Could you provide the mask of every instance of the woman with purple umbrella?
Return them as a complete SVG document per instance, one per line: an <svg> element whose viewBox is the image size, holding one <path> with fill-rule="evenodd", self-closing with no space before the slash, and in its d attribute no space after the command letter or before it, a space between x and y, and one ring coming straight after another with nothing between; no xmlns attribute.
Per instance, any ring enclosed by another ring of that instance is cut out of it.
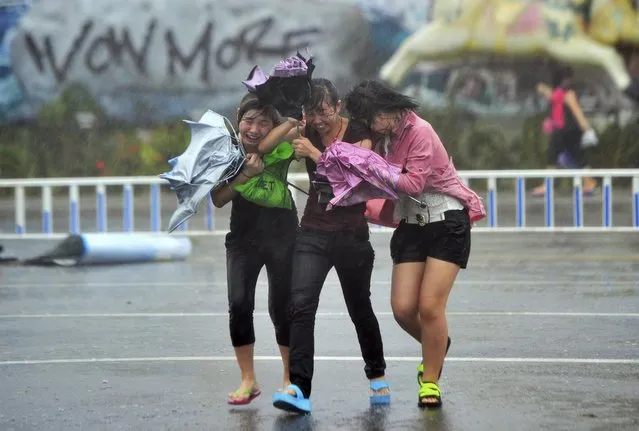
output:
<svg viewBox="0 0 639 431"><path fill-rule="evenodd" d="M374 259L374 251L369 240L369 229L364 213L367 206L364 202L350 206L339 206L327 211L323 192L311 187L294 248L292 284L290 303L290 351L289 368L291 385L274 394L273 403L276 408L303 414L311 412L310 398L314 365L314 325L321 291L328 273L334 267L337 273L350 317L354 324L365 364L364 371L370 382L370 404L390 404L390 390L385 378L385 363L382 339L378 322L372 307L370 286ZM307 171L312 184L316 179L316 163L324 151L337 141L353 143L370 148L372 144L368 132L360 125L340 115L342 103L333 84L325 79L313 79L311 83L311 96L304 106L306 125L303 135L293 141L296 156L305 158ZM297 126L292 119L272 132L282 136ZM260 151L269 151L268 145L260 146Z"/></svg>
<svg viewBox="0 0 639 431"><path fill-rule="evenodd" d="M393 268L391 292L391 304L395 319L404 330L421 344L423 361L418 368L418 406L423 407L440 407L441 393L438 384L446 352L450 343L445 309L448 298L459 270L467 266L471 242L471 223L486 216L480 198L461 181L442 143L431 125L414 112L418 105L407 97L376 81L364 81L355 87L346 97L346 108L353 118L366 124L371 132L379 137L374 149L391 163L402 167L399 174L389 171L379 173L401 195L396 202L386 201L396 206L391 220L371 220L383 224L396 226L390 245Z"/></svg>

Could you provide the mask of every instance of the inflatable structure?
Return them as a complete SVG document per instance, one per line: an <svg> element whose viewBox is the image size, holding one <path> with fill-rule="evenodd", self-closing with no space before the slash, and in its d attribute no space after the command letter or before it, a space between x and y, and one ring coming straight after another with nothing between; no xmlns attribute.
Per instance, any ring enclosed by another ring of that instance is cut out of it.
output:
<svg viewBox="0 0 639 431"><path fill-rule="evenodd" d="M52 265L65 266L119 264L166 261L185 260L192 252L192 244L188 238L165 235L147 234L107 233L109 234L93 234L71 235L61 242L52 250L42 255L22 262L27 265Z"/></svg>
<svg viewBox="0 0 639 431"><path fill-rule="evenodd" d="M547 57L562 63L573 65L595 66L604 70L618 90L639 104L639 82L631 77L628 68L633 50L639 49L639 16L632 0L434 0L432 21L408 37L381 69L380 78L397 87L418 62L437 61L469 56L484 56L518 58Z"/></svg>

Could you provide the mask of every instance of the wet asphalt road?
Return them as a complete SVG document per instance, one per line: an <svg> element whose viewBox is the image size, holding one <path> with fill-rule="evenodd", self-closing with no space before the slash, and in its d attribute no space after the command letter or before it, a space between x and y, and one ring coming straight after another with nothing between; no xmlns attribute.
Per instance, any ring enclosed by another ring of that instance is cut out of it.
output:
<svg viewBox="0 0 639 431"><path fill-rule="evenodd" d="M280 386L281 372L272 327L267 316L265 278L262 273L256 304L256 367L263 394L249 406L232 408L226 404L226 394L238 386L239 372L233 358L227 323L223 237L194 238L194 255L186 262L83 268L0 267L0 430L19 430L337 430L634 430L639 428L639 234L474 234L470 267L460 275L449 302L449 329L453 341L441 381L445 406L439 411L420 411L416 406L417 386L414 378L420 349L394 322L389 306L390 259L388 255L389 234L373 234L376 256L372 298L383 334L393 397L392 406L371 410L368 401L368 387L353 326L348 317L335 274L331 273L322 295L316 330L316 369L311 417L292 417L271 407L271 395ZM3 241L7 253L30 258L54 245L45 241Z"/></svg>

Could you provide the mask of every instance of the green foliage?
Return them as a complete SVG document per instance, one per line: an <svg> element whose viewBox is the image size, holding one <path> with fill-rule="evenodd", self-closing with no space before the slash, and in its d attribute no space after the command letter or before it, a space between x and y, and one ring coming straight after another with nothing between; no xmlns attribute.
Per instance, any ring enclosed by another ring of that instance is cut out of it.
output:
<svg viewBox="0 0 639 431"><path fill-rule="evenodd" d="M190 141L190 131L185 123L178 120L145 128L113 122L106 117L99 107L83 89L74 86L61 94L59 98L42 107L35 122L0 126L0 178L120 175L124 176L157 175L170 169L167 160L182 153ZM433 125L458 169L463 170L526 169L544 168L546 164L547 137L542 132L543 115L519 119L513 126L513 118L507 126L504 120L479 119L462 111L451 108L444 110L423 110L420 114ZM589 159L593 168L639 168L639 123L636 119L624 126L612 122L599 132L600 144L589 151ZM82 128L75 116L81 111L95 114L95 122L91 128ZM290 168L291 172L304 171L304 163L294 162Z"/></svg>
<svg viewBox="0 0 639 431"><path fill-rule="evenodd" d="M588 151L588 160L593 168L603 168L607 167L624 168L635 168L639 167L639 119L636 119L623 127L613 123L609 125L600 133L600 144L596 147Z"/></svg>
<svg viewBox="0 0 639 431"><path fill-rule="evenodd" d="M528 169L542 169L546 167L548 139L542 130L543 114L524 118L520 122L520 127L514 133L495 121L476 119L451 110L443 111L424 111L419 114L433 125L458 169L465 170ZM586 156L592 168L639 168L639 117L622 126L612 121L605 128L598 130L599 142L597 147L587 150Z"/></svg>

